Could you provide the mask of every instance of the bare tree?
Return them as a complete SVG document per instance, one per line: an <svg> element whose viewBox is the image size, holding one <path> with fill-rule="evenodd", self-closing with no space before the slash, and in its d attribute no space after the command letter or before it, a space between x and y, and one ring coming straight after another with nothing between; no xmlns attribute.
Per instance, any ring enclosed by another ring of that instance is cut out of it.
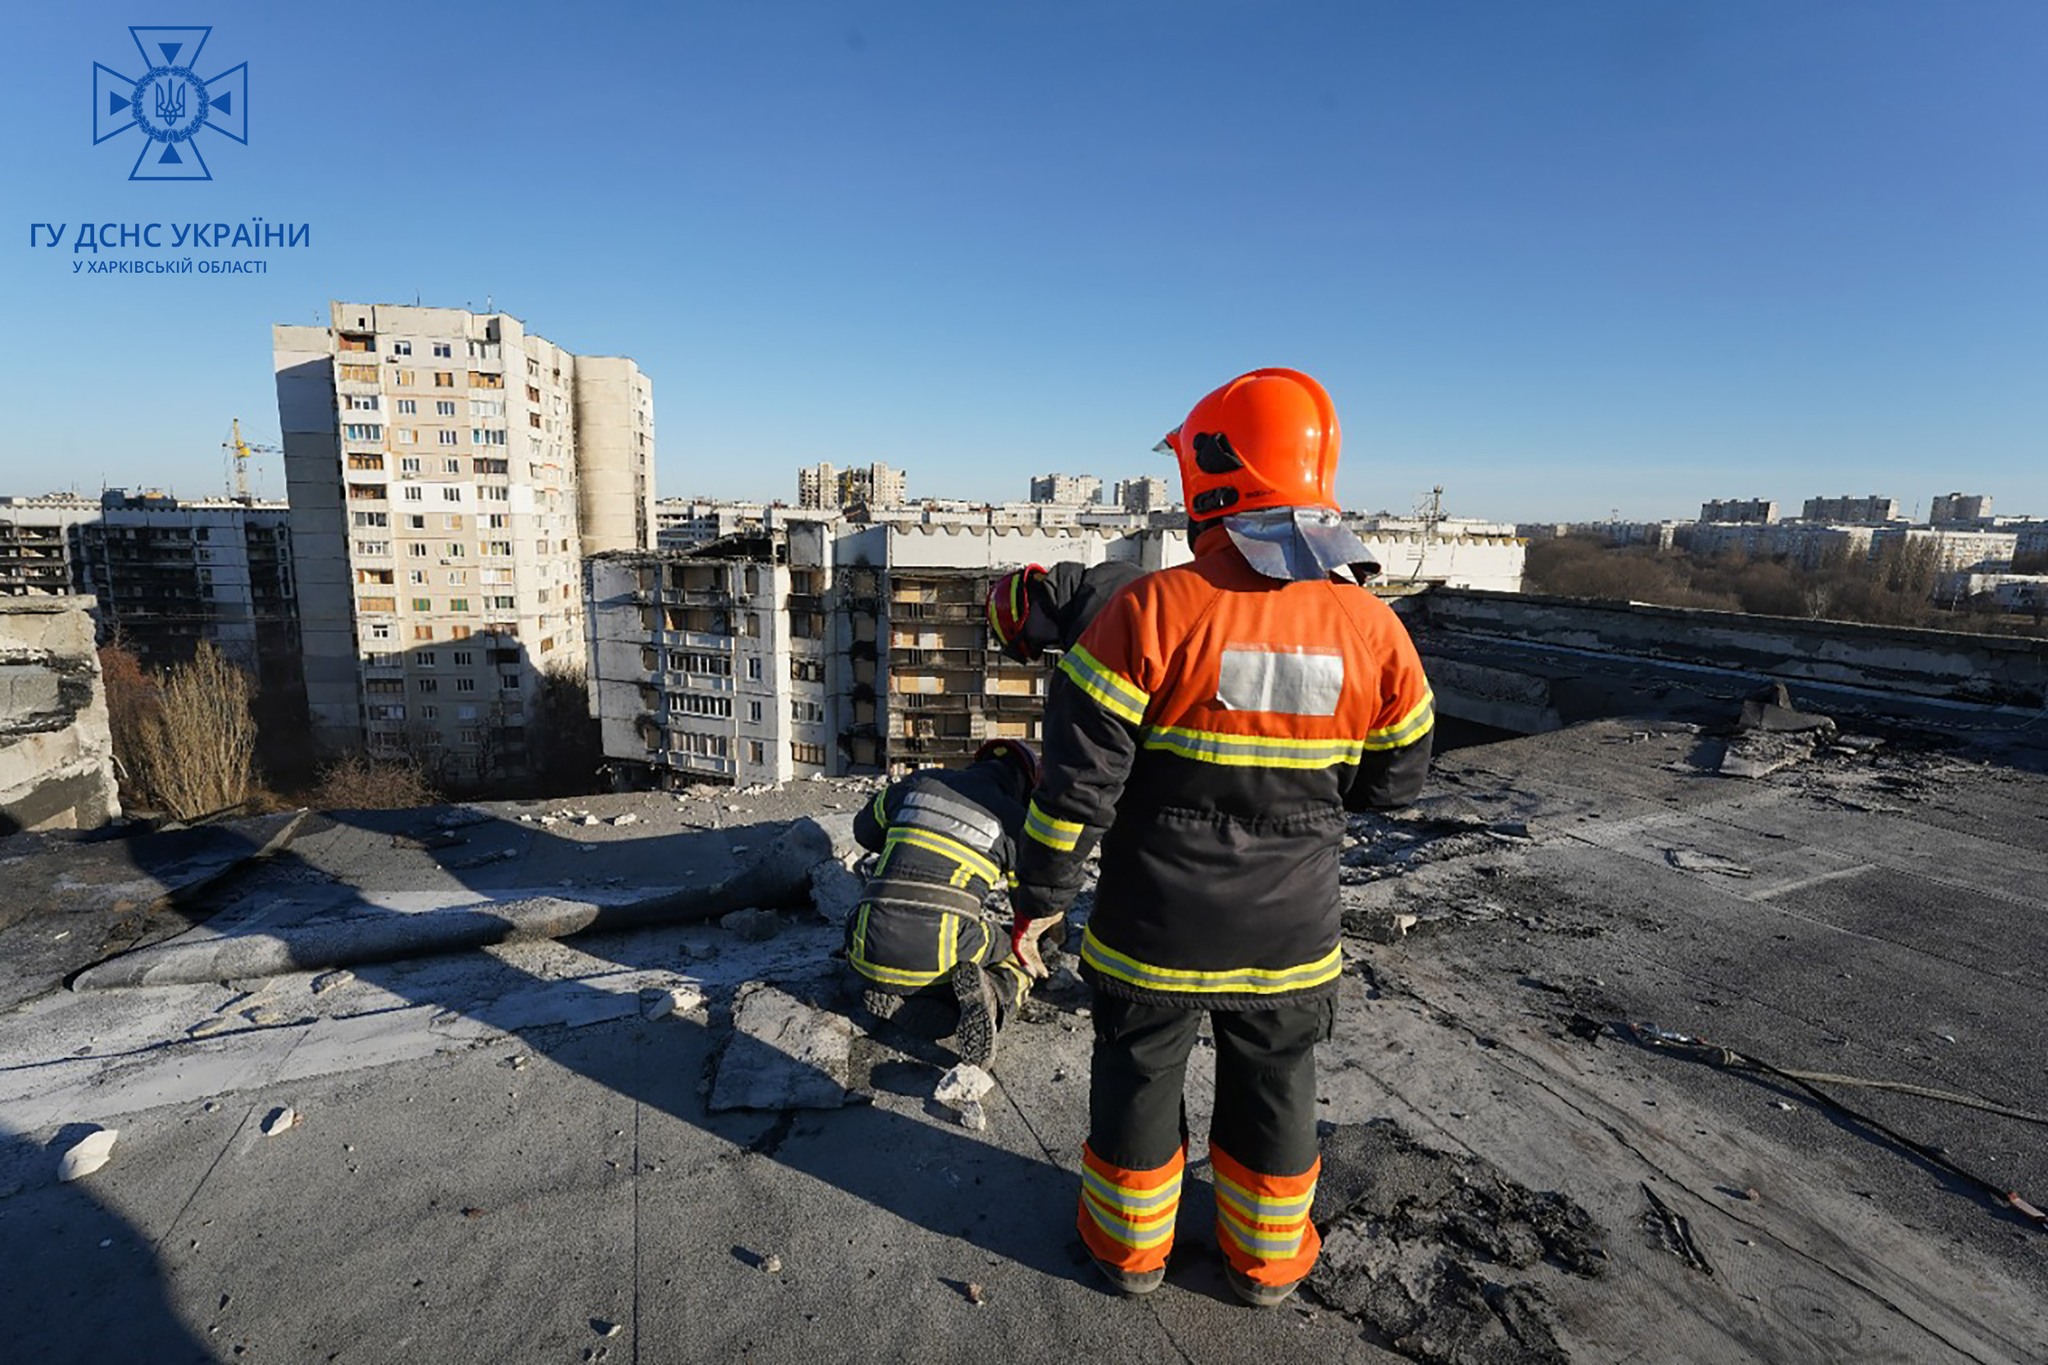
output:
<svg viewBox="0 0 2048 1365"><path fill-rule="evenodd" d="M190 820L244 803L253 786L256 730L250 707L250 678L209 643L201 642L191 663L170 669L161 686L156 712L139 727L137 782L155 802L176 818Z"/></svg>

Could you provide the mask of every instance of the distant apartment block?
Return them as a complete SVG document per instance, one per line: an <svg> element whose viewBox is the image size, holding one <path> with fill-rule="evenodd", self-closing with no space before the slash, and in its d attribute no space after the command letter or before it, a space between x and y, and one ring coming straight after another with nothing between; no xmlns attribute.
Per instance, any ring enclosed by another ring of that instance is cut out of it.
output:
<svg viewBox="0 0 2048 1365"><path fill-rule="evenodd" d="M857 507L892 508L902 506L908 494L905 473L880 462L857 468L839 469L828 462L798 470L799 508L850 510Z"/></svg>
<svg viewBox="0 0 2048 1365"><path fill-rule="evenodd" d="M1029 501L1033 503L1081 507L1099 504L1102 500L1102 481L1098 476L1051 473L1031 478L1029 482Z"/></svg>
<svg viewBox="0 0 2048 1365"><path fill-rule="evenodd" d="M1811 498L1805 501L1801 516L1803 521L1855 526L1876 526L1900 520L1899 504L1896 498L1873 495L1866 497Z"/></svg>
<svg viewBox="0 0 2048 1365"><path fill-rule="evenodd" d="M1949 493L1934 497L1929 504L1928 524L1936 527L1973 524L1989 521L1993 515L1993 499L1991 495Z"/></svg>
<svg viewBox="0 0 2048 1365"><path fill-rule="evenodd" d="M1114 487L1113 502L1124 511L1142 514L1170 511L1178 505L1173 480L1160 476L1146 476L1118 482Z"/></svg>
<svg viewBox="0 0 2048 1365"><path fill-rule="evenodd" d="M184 501L156 492L133 494L115 488L95 499L71 495L0 499L0 594L85 593L95 597L94 614L102 642L117 638L153 670L190 660L198 643L205 640L254 673L264 690L297 690L299 670L299 638L291 538L285 504L219 499Z"/></svg>
<svg viewBox="0 0 2048 1365"><path fill-rule="evenodd" d="M523 774L543 668L554 663L583 672L585 649L581 563L587 553L644 549L653 543L654 424L650 383L629 358L575 356L501 312L335 302L327 328L278 324L273 330L277 392L298 576L312 739L319 749L418 754L452 779Z"/></svg>
<svg viewBox="0 0 2048 1365"><path fill-rule="evenodd" d="M1713 500L1702 504L1699 519L1702 523L1731 524L1776 524L1780 518L1779 507L1775 500L1761 499Z"/></svg>
<svg viewBox="0 0 2048 1365"><path fill-rule="evenodd" d="M2016 572L2031 573L2048 572L2048 521L2022 523L2014 526L2015 543L2013 557L2013 567Z"/></svg>
<svg viewBox="0 0 2048 1365"><path fill-rule="evenodd" d="M1018 564L1123 560L1154 570L1188 560L1185 531L1141 526L993 525L980 523L934 523L912 519L858 523L791 522L685 551L597 556L586 567L594 640L592 686L608 759L659 783L706 780L744 784L965 762L988 737L1038 738L1047 668L1018 665L990 647L983 605L990 580ZM1509 590L1518 589L1523 546L1502 528L1480 529L1388 525L1368 533L1368 544L1388 569L1388 594L1442 582Z"/></svg>

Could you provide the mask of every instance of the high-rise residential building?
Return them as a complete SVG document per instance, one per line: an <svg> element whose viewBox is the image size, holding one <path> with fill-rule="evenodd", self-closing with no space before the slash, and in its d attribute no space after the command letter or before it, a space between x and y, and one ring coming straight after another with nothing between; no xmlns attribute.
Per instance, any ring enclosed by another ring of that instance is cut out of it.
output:
<svg viewBox="0 0 2048 1365"><path fill-rule="evenodd" d="M1973 495L1954 492L1932 498L1929 508L1928 524L1935 526L1945 526L1984 522L1992 518L1993 498L1989 495Z"/></svg>
<svg viewBox="0 0 2048 1365"><path fill-rule="evenodd" d="M1778 504L1773 500L1763 499L1712 500L1702 504L1699 521L1704 523L1754 525L1776 524L1780 517Z"/></svg>
<svg viewBox="0 0 2048 1365"><path fill-rule="evenodd" d="M1897 499L1878 495L1866 497L1812 498L1805 501L1801 519L1810 522L1824 522L1842 525L1880 525L1900 519Z"/></svg>
<svg viewBox="0 0 2048 1365"><path fill-rule="evenodd" d="M1114 487L1114 501L1125 511L1144 514L1166 511L1177 505L1172 480L1159 476L1144 476L1139 478L1120 481Z"/></svg>
<svg viewBox="0 0 2048 1365"><path fill-rule="evenodd" d="M453 781L527 772L529 739L545 667L586 671L581 561L586 552L648 549L653 543L654 426L650 382L628 358L577 356L533 333L511 315L453 309L334 302L327 328L279 324L273 330L277 393L295 552L312 738L318 749L417 755Z"/></svg>
<svg viewBox="0 0 2048 1365"><path fill-rule="evenodd" d="M1029 499L1032 503L1074 506L1086 506L1100 503L1102 498L1102 481L1098 476L1051 473L1031 478L1029 485Z"/></svg>
<svg viewBox="0 0 2048 1365"><path fill-rule="evenodd" d="M903 471L878 463L840 470L828 462L798 469L798 507L804 509L891 508L901 506L906 499L906 477Z"/></svg>
<svg viewBox="0 0 2048 1365"><path fill-rule="evenodd" d="M831 463L821 463L798 469L798 507L808 509L838 508L837 470Z"/></svg>

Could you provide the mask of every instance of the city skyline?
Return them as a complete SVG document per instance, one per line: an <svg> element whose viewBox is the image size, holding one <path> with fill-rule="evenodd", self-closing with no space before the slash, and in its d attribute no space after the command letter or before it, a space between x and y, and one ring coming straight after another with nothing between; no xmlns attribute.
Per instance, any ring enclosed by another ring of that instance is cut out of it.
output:
<svg viewBox="0 0 2048 1365"><path fill-rule="evenodd" d="M1403 512L1441 484L1453 513L1494 520L1682 519L1710 499L1888 493L1907 508L1956 487L1993 494L2002 513L2048 515L2048 400L2042 384L2048 187L2014 171L2048 154L2027 58L2048 40L2048 12L2027 4L1650 7L1310 6L1275 15L1222 2L1065 12L906 7L855 16L824 6L647 14L559 33L549 12L515 4L489 22L426 10L352 74L351 99L377 127L431 126L440 52L504 91L578 92L575 121L546 119L552 100L508 103L503 135L464 149L460 175L437 170L432 139L392 149L388 193L341 191L330 170L364 154L360 128L307 98L328 57L317 30L248 3L217 6L213 42L250 62L250 144L213 158L213 183L133 185L49 109L82 108L81 73L128 38L100 14L47 10L24 19L28 64L0 97L21 133L1 155L27 219L79 223L268 219L312 224L312 242L251 279L99 280L73 272L96 256L16 243L0 260L16 326L0 342L15 420L0 451L0 484L17 492L159 486L190 498L224 488L219 442L237 415L269 444L268 324L314 321L334 298L508 311L582 353L635 356L677 418L656 475L658 495L793 500L795 465L885 463L909 471L919 496L1002 500L1048 468L1123 480L1172 470L1150 447L1207 388L1258 364L1298 364L1329 384L1346 426L1345 505ZM1230 51L1232 99L1213 101L1186 74ZM508 186L489 233L474 228L482 185Z"/></svg>

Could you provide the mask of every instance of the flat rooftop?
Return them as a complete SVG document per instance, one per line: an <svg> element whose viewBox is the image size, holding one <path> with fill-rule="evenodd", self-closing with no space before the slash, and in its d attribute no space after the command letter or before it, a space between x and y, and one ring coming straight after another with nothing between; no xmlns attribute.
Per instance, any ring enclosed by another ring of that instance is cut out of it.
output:
<svg viewBox="0 0 2048 1365"><path fill-rule="evenodd" d="M1059 979L1003 1037L982 1132L933 1099L950 1055L929 1019L870 1038L841 1024L836 928L799 905L760 940L712 924L660 927L259 978L74 993L61 978L130 944L173 936L227 939L356 915L704 884L728 875L800 815L847 813L873 791L861 782L307 818L271 859L207 870L191 852L123 870L111 846L15 837L0 858L28 903L0 933L11 1011L0 1016L0 1307L19 1358L284 1361L1161 1359L1187 1361L2022 1361L2048 1358L2048 1233L1990 1189L2047 1202L2048 777L1913 741L1844 731L1753 779L1721 772L1721 740L1693 724L1631 718L1441 754L1426 800L1405 812L1354 819L1346 855L1347 970L1336 1037L1321 1050L1326 1257L1309 1294L1264 1314L1229 1297L1213 1240L1206 1156L1207 1067L1190 1079L1191 1179L1167 1286L1144 1302L1110 1295L1081 1256L1073 1226L1090 1038L1086 991ZM781 1048L827 1082L786 1107L713 1107L763 1036L736 1028L734 1006L770 989L792 1001ZM1641 1042L1632 1024L1698 1037L1784 1071L1914 1088L1792 1081ZM71 1184L56 1181L57 1157L92 1124L120 1130L107 1166ZM648 1018L645 1001L676 987L703 992L706 1006ZM852 1041L829 1063L804 1050L803 1029ZM169 910L157 900L180 877L201 887Z"/></svg>

